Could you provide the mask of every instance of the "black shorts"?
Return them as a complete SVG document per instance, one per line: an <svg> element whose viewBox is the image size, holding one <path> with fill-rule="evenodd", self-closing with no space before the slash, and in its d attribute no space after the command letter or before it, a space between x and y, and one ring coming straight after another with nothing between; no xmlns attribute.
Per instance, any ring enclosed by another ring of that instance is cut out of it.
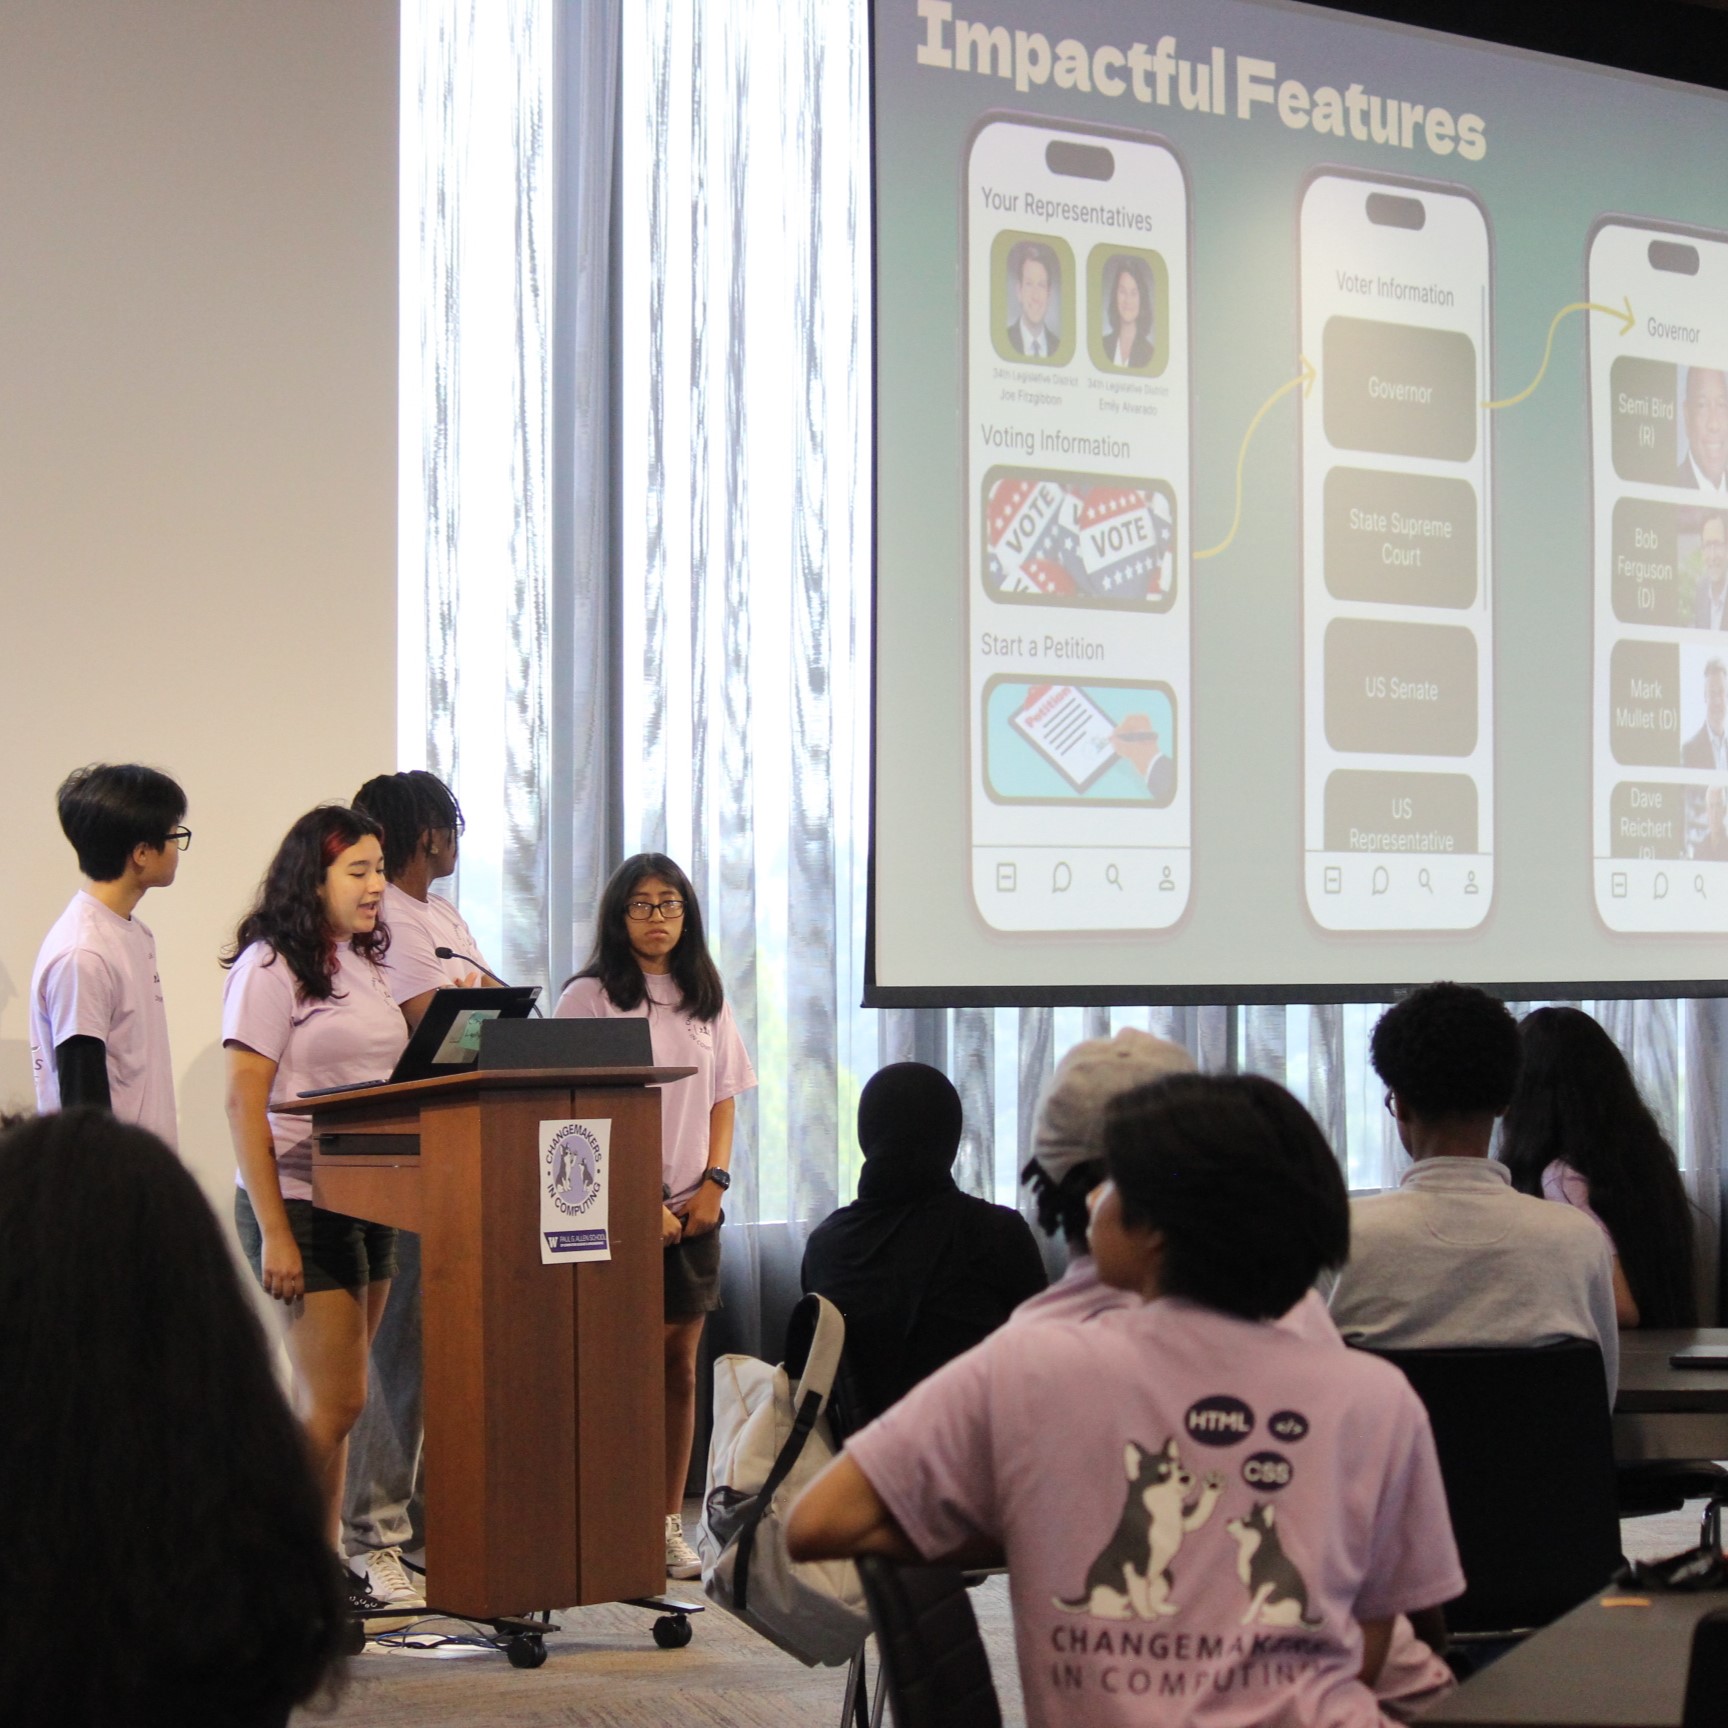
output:
<svg viewBox="0 0 1728 1728"><path fill-rule="evenodd" d="M721 1229L717 1228L712 1232L669 1245L663 1251L663 1310L665 1321L685 1320L716 1311L722 1306L720 1297Z"/></svg>
<svg viewBox="0 0 1728 1728"><path fill-rule="evenodd" d="M397 1272L396 1229L317 1207L312 1201L286 1198L284 1204L293 1236L302 1254L305 1292L309 1294L337 1290L358 1291L373 1283L392 1278ZM247 1191L236 1188L235 1219L242 1248L256 1276L261 1278L262 1232Z"/></svg>

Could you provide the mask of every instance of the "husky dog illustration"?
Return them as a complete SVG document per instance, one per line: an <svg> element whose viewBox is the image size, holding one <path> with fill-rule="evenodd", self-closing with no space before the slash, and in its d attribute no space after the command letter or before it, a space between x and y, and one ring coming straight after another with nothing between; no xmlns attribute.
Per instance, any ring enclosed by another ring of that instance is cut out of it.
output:
<svg viewBox="0 0 1728 1728"><path fill-rule="evenodd" d="M1300 1573L1284 1552L1275 1527L1275 1508L1269 1503L1257 1501L1246 1515L1226 1521L1225 1528L1238 1544L1237 1572L1249 1594L1249 1604L1240 1621L1244 1626L1255 1622L1276 1626L1301 1626L1313 1631L1324 1623L1321 1618L1309 1618L1307 1587Z"/></svg>
<svg viewBox="0 0 1728 1728"><path fill-rule="evenodd" d="M1170 1595L1175 1581L1169 1568L1187 1533L1201 1527L1211 1515L1225 1481L1217 1471L1207 1473L1197 1498L1190 1504L1187 1497L1196 1484L1196 1477L1182 1465L1174 1436L1158 1451L1146 1451L1130 1440L1124 1447L1124 1466L1128 1484L1126 1501L1114 1534L1089 1568L1083 1594L1074 1600L1054 1598L1055 1606L1064 1611L1120 1620L1159 1618L1180 1611Z"/></svg>

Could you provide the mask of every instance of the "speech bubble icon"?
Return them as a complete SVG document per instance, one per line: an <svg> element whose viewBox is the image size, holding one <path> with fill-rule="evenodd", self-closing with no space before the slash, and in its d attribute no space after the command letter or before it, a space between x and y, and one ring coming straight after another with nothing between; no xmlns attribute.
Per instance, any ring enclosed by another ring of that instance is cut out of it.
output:
<svg viewBox="0 0 1728 1728"><path fill-rule="evenodd" d="M1065 861L1059 861L1054 868L1052 876L1052 891L1058 893L1067 892L1071 888L1072 874L1070 865Z"/></svg>
<svg viewBox="0 0 1728 1728"><path fill-rule="evenodd" d="M1385 866L1376 866L1371 876L1371 895L1376 897L1386 894L1389 889L1389 873Z"/></svg>

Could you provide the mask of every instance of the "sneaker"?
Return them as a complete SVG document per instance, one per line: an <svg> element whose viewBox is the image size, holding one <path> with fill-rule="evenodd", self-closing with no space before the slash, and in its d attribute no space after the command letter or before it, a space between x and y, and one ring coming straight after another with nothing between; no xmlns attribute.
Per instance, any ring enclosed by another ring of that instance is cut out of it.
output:
<svg viewBox="0 0 1728 1728"><path fill-rule="evenodd" d="M669 1578L685 1580L701 1576L701 1559L685 1538L680 1515L675 1513L666 1515L665 1535L666 1573Z"/></svg>
<svg viewBox="0 0 1728 1728"><path fill-rule="evenodd" d="M383 1609L424 1608L426 1604L423 1585L411 1579L403 1563L401 1550L395 1546L376 1550L365 1550L350 1557L348 1563L350 1574Z"/></svg>
<svg viewBox="0 0 1728 1728"><path fill-rule="evenodd" d="M350 1624L357 1632L356 1640L346 1654L358 1654L366 1640L383 1633L398 1631L415 1624L422 1616L419 1610L384 1603L369 1590L362 1579L344 1567L346 1612Z"/></svg>

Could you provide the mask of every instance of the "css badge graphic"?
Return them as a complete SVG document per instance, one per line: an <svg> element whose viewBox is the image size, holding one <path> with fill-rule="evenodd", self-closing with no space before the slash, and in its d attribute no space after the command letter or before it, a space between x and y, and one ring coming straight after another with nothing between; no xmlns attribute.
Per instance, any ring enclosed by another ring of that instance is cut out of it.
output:
<svg viewBox="0 0 1728 1728"><path fill-rule="evenodd" d="M609 1259L607 1184L610 1120L543 1121L540 1126L539 1170L542 1262Z"/></svg>

